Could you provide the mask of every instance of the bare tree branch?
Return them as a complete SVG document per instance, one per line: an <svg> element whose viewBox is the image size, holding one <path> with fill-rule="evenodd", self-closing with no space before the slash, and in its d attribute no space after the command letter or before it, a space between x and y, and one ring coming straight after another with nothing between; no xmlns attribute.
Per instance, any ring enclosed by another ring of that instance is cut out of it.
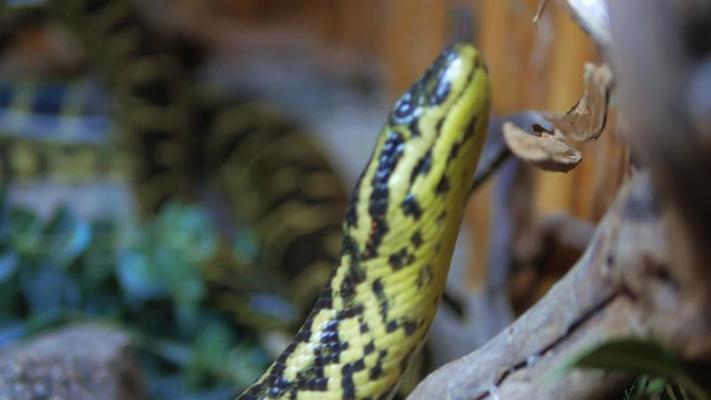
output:
<svg viewBox="0 0 711 400"><path fill-rule="evenodd" d="M666 251L665 242L666 229L648 178L643 174L624 187L619 198L603 220L585 254L565 277L536 305L512 325L482 348L438 370L421 383L412 395L411 399L482 399L499 397L508 399L529 398L577 398L583 394L602 396L608 390L615 388L614 382L624 382L624 376L610 376L594 372L576 372L555 377L555 370L576 353L602 340L619 336L652 334L661 328L670 337L676 337L676 328L671 326L657 326L658 320L650 317L655 309L641 306L655 303L626 280L630 277L651 277L650 272L665 264ZM654 280L664 292L677 294L673 282Z"/></svg>

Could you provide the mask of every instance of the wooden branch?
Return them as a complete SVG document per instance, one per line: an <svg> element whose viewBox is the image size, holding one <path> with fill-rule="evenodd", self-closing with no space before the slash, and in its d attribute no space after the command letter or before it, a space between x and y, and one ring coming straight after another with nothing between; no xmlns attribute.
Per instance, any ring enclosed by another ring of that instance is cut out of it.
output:
<svg viewBox="0 0 711 400"><path fill-rule="evenodd" d="M459 360L445 366L427 377L411 395L410 399L496 399L495 395L507 399L530 398L578 398L584 394L588 396L602 396L625 380L625 376L580 371L555 377L555 371L577 352L607 338L632 335L649 335L663 330L665 337L677 337L680 327L660 323L660 319L651 317L657 312L657 293L668 293L666 307L679 303L672 294L679 294L673 282L660 279L654 273L666 263L665 239L666 229L648 177L643 174L624 187L618 199L601 223L587 251L567 275L537 304L512 325L482 348ZM659 291L641 292L645 285L631 284L628 279L653 280ZM678 318L678 323L689 323L688 319Z"/></svg>

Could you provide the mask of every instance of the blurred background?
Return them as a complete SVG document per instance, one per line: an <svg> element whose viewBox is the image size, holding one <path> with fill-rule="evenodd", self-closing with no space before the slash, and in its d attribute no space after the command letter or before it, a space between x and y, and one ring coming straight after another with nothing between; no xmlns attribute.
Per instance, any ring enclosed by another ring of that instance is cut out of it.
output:
<svg viewBox="0 0 711 400"><path fill-rule="evenodd" d="M29 140L1 142L4 183L0 272L0 352L54 329L99 320L126 333L138 351L140 392L149 398L227 399L258 376L288 340L309 300L295 306L289 296L269 295L271 287L289 286L289 281L269 284L270 275L237 268L231 279L238 281L230 290L241 291L231 302L248 301L270 318L245 318L248 307L213 307L209 300L212 287L199 271L220 250L221 227L215 227L212 203L167 203L153 216L139 219L131 202L131 185L109 173L99 179L13 175L13 163L37 162L32 152L50 152L59 132L37 114L53 109L34 106L34 113L14 112L11 107L39 100L51 105L57 91L80 90L86 103L81 130L62 129L60 142L94 143L111 125L111 85L104 85L92 58L72 29L50 16L32 14L4 22L0 68L0 134ZM501 117L528 110L567 112L583 94L583 65L600 60L599 50L562 7L549 6L534 26L538 0L213 0L135 1L137 9L159 36L189 44L183 54L194 69L189 82L211 85L226 93L260 99L295 124L333 168L345 188L351 188L365 164L391 104L415 80L446 45L455 41L472 41L486 56L493 85L493 113ZM541 172L516 161L508 162L472 196L453 266L454 280L428 346L430 350L415 369L413 382L431 368L474 349L538 299L575 261L626 174L627 150L614 136L615 116L610 114L607 131L595 142L584 145L582 164L568 173ZM234 228L234 247L242 260L258 250L248 224ZM21 156L11 146L19 147L31 155ZM74 171L88 175L79 161ZM81 157L70 151L69 160Z"/></svg>

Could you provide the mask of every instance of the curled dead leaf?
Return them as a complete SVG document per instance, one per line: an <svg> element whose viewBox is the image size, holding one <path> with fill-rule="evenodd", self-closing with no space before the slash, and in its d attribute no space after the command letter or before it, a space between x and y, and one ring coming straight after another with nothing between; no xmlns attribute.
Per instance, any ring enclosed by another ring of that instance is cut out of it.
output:
<svg viewBox="0 0 711 400"><path fill-rule="evenodd" d="M565 138L578 142L593 141L599 137L605 127L610 93L613 83L613 76L609 67L605 64L599 66L589 63L585 65L584 79L585 89L582 97L569 111L563 114L559 113L551 113L545 116L554 126L555 130L560 132Z"/></svg>
<svg viewBox="0 0 711 400"><path fill-rule="evenodd" d="M561 172L566 172L572 169L581 161L582 157L580 152L565 142L563 137L556 134L551 134L544 131L538 136L528 133L512 123L508 122L503 125L503 136L508 146L515 155L525 161L535 165L543 170Z"/></svg>

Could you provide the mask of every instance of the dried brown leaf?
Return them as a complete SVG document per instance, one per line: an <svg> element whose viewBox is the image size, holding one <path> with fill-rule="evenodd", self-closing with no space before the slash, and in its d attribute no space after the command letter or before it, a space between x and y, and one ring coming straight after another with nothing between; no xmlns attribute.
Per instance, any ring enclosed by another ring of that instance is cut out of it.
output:
<svg viewBox="0 0 711 400"><path fill-rule="evenodd" d="M545 116L565 138L578 142L593 141L599 137L605 126L607 118L607 111L609 96L613 83L613 76L609 67L605 64L599 66L589 63L585 67L584 79L585 83L585 91L580 100L565 114L553 113Z"/></svg>
<svg viewBox="0 0 711 400"><path fill-rule="evenodd" d="M526 132L512 123L508 122L503 125L503 135L508 146L515 155L525 161L535 165L543 170L561 172L566 172L572 169L581 161L582 157L580 152L565 142L563 137L543 131L539 137Z"/></svg>

